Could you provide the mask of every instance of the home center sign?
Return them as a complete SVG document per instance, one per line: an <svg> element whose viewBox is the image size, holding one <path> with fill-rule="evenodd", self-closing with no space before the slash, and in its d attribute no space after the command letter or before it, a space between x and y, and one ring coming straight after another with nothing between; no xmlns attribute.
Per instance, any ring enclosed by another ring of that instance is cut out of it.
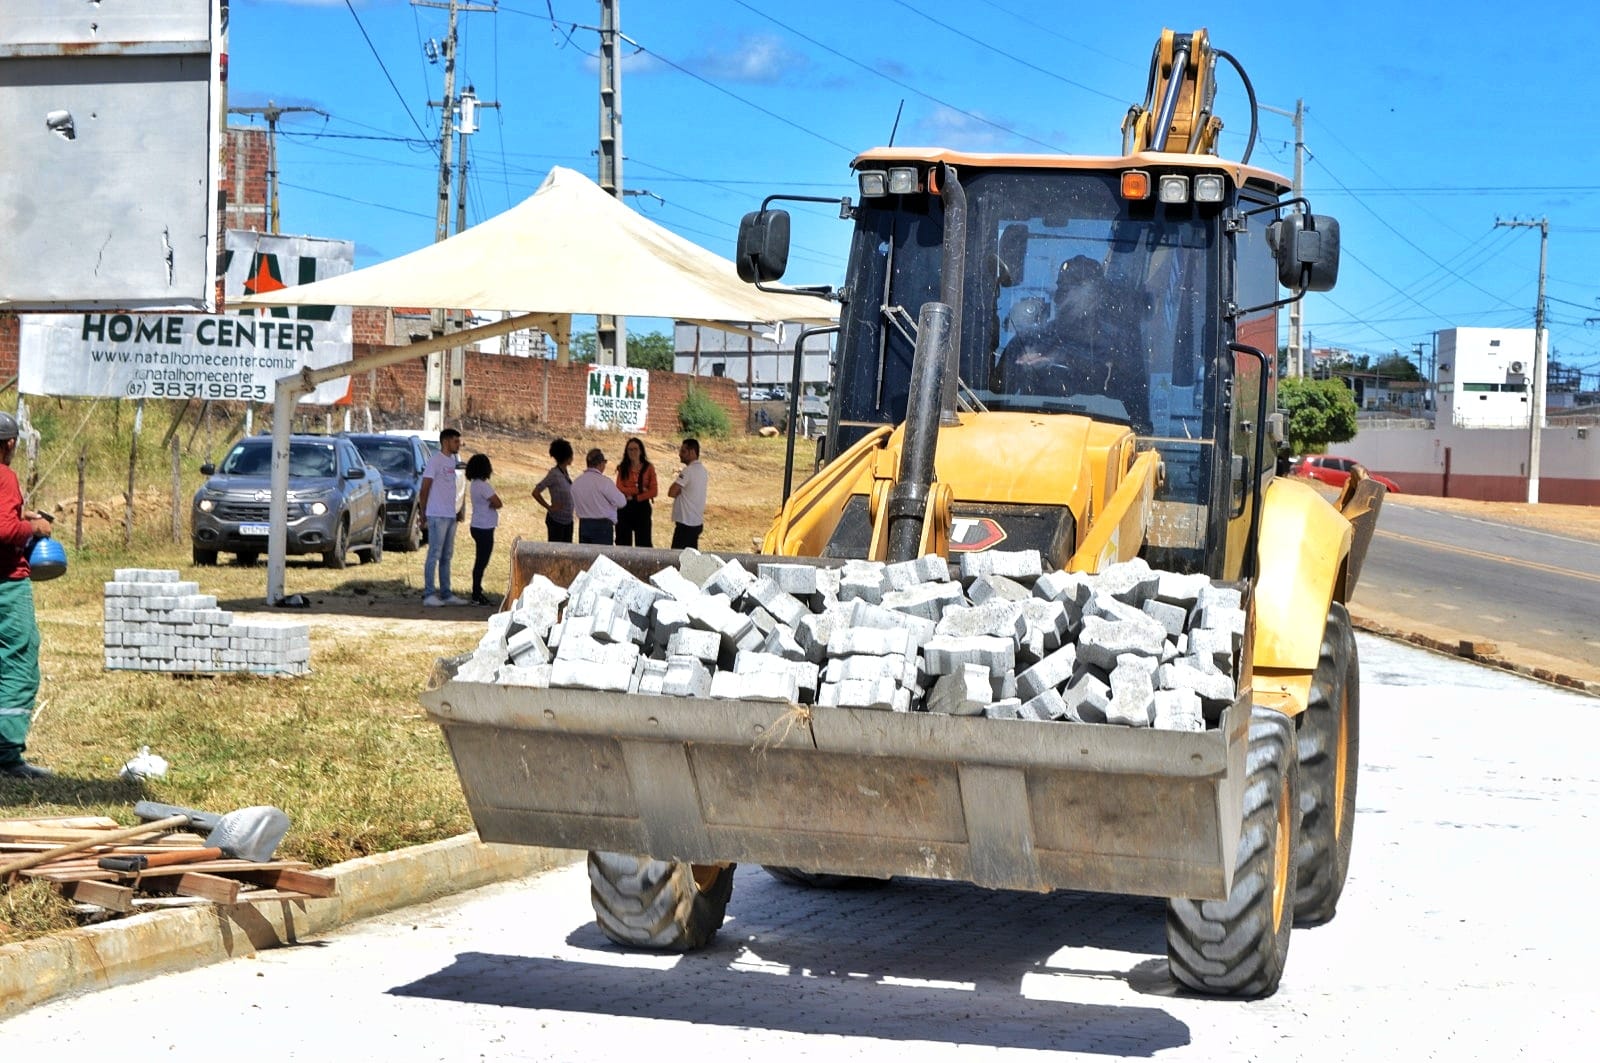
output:
<svg viewBox="0 0 1600 1063"><path fill-rule="evenodd" d="M83 397L273 401L275 380L308 367L317 368L350 360L353 318L349 307L308 306L295 308L216 314L93 313L21 316L18 389L25 394ZM226 298L264 292L348 273L354 264L354 245L350 242L228 230L224 263ZM300 401L330 405L347 394L348 377L326 383Z"/></svg>
<svg viewBox="0 0 1600 1063"><path fill-rule="evenodd" d="M591 365L587 379L585 417L585 427L613 429L621 431L640 432L645 431L648 412L648 370Z"/></svg>

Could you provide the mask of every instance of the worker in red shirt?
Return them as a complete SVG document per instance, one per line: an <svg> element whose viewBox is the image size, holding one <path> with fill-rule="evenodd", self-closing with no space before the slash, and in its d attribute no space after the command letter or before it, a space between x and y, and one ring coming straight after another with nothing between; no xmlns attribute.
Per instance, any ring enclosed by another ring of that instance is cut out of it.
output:
<svg viewBox="0 0 1600 1063"><path fill-rule="evenodd" d="M50 770L26 762L22 757L40 683L39 654L40 639L36 623L28 560L29 546L35 536L49 537L52 524L40 513L23 511L20 483L10 466L20 433L14 416L0 411L0 778L35 780L51 776Z"/></svg>

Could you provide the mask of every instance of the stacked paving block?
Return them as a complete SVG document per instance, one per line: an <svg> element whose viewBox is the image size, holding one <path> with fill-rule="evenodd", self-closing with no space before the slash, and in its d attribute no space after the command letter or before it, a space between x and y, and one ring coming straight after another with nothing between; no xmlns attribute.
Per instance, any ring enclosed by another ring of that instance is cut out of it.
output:
<svg viewBox="0 0 1600 1063"><path fill-rule="evenodd" d="M177 570L119 569L105 586L104 611L105 668L197 674L240 672L273 675L303 675L309 671L310 637L308 624L285 621L237 622L232 613L218 608L216 597L200 594L197 582L180 580Z"/></svg>
<svg viewBox="0 0 1600 1063"><path fill-rule="evenodd" d="M712 555L686 550L679 564L641 580L602 555L565 590L536 575L509 609L492 617L478 648L457 668L460 681L881 710L1198 731L1215 724L1232 701L1246 619L1240 592L1199 575L1157 571L1138 558L1093 575L1043 569L1038 550L962 554L956 579L948 562L934 555L895 564L850 560L834 568L775 561L750 570Z"/></svg>

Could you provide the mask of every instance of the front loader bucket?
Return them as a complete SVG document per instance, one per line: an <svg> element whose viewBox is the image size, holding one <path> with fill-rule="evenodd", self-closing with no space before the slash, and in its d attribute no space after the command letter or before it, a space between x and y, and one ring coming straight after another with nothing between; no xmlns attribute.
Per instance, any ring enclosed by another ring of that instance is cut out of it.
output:
<svg viewBox="0 0 1600 1063"><path fill-rule="evenodd" d="M682 551L668 549L604 546L545 542L518 538L513 542L511 560L511 580L506 601L508 608L535 575L542 575L560 587L567 587L601 555L605 555L633 575L644 580L664 568L679 566ZM821 567L840 567L845 563L842 559L717 552L719 558L737 561L752 572L762 563L806 564Z"/></svg>
<svg viewBox="0 0 1600 1063"><path fill-rule="evenodd" d="M1358 472L1351 475L1335 504L1337 509L1351 524L1353 535L1348 558L1343 596L1346 601L1354 594L1364 560L1375 530L1380 509L1387 490L1383 485Z"/></svg>

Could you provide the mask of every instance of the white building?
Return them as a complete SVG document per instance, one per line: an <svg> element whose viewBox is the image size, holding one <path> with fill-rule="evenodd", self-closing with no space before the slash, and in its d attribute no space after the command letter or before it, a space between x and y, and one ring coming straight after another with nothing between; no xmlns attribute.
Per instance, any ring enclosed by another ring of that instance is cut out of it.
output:
<svg viewBox="0 0 1600 1063"><path fill-rule="evenodd" d="M1535 349L1533 329L1456 328L1439 331L1437 354L1437 397L1440 419L1462 428L1527 428L1530 422Z"/></svg>
<svg viewBox="0 0 1600 1063"><path fill-rule="evenodd" d="M792 382L795 347L803 326L791 322L781 323L775 333L743 335L678 321L674 329L675 347L674 369L677 373L726 377L740 383L761 387ZM806 338L801 382L815 385L828 383L833 334L824 333ZM752 326L752 332L761 333L764 326Z"/></svg>

